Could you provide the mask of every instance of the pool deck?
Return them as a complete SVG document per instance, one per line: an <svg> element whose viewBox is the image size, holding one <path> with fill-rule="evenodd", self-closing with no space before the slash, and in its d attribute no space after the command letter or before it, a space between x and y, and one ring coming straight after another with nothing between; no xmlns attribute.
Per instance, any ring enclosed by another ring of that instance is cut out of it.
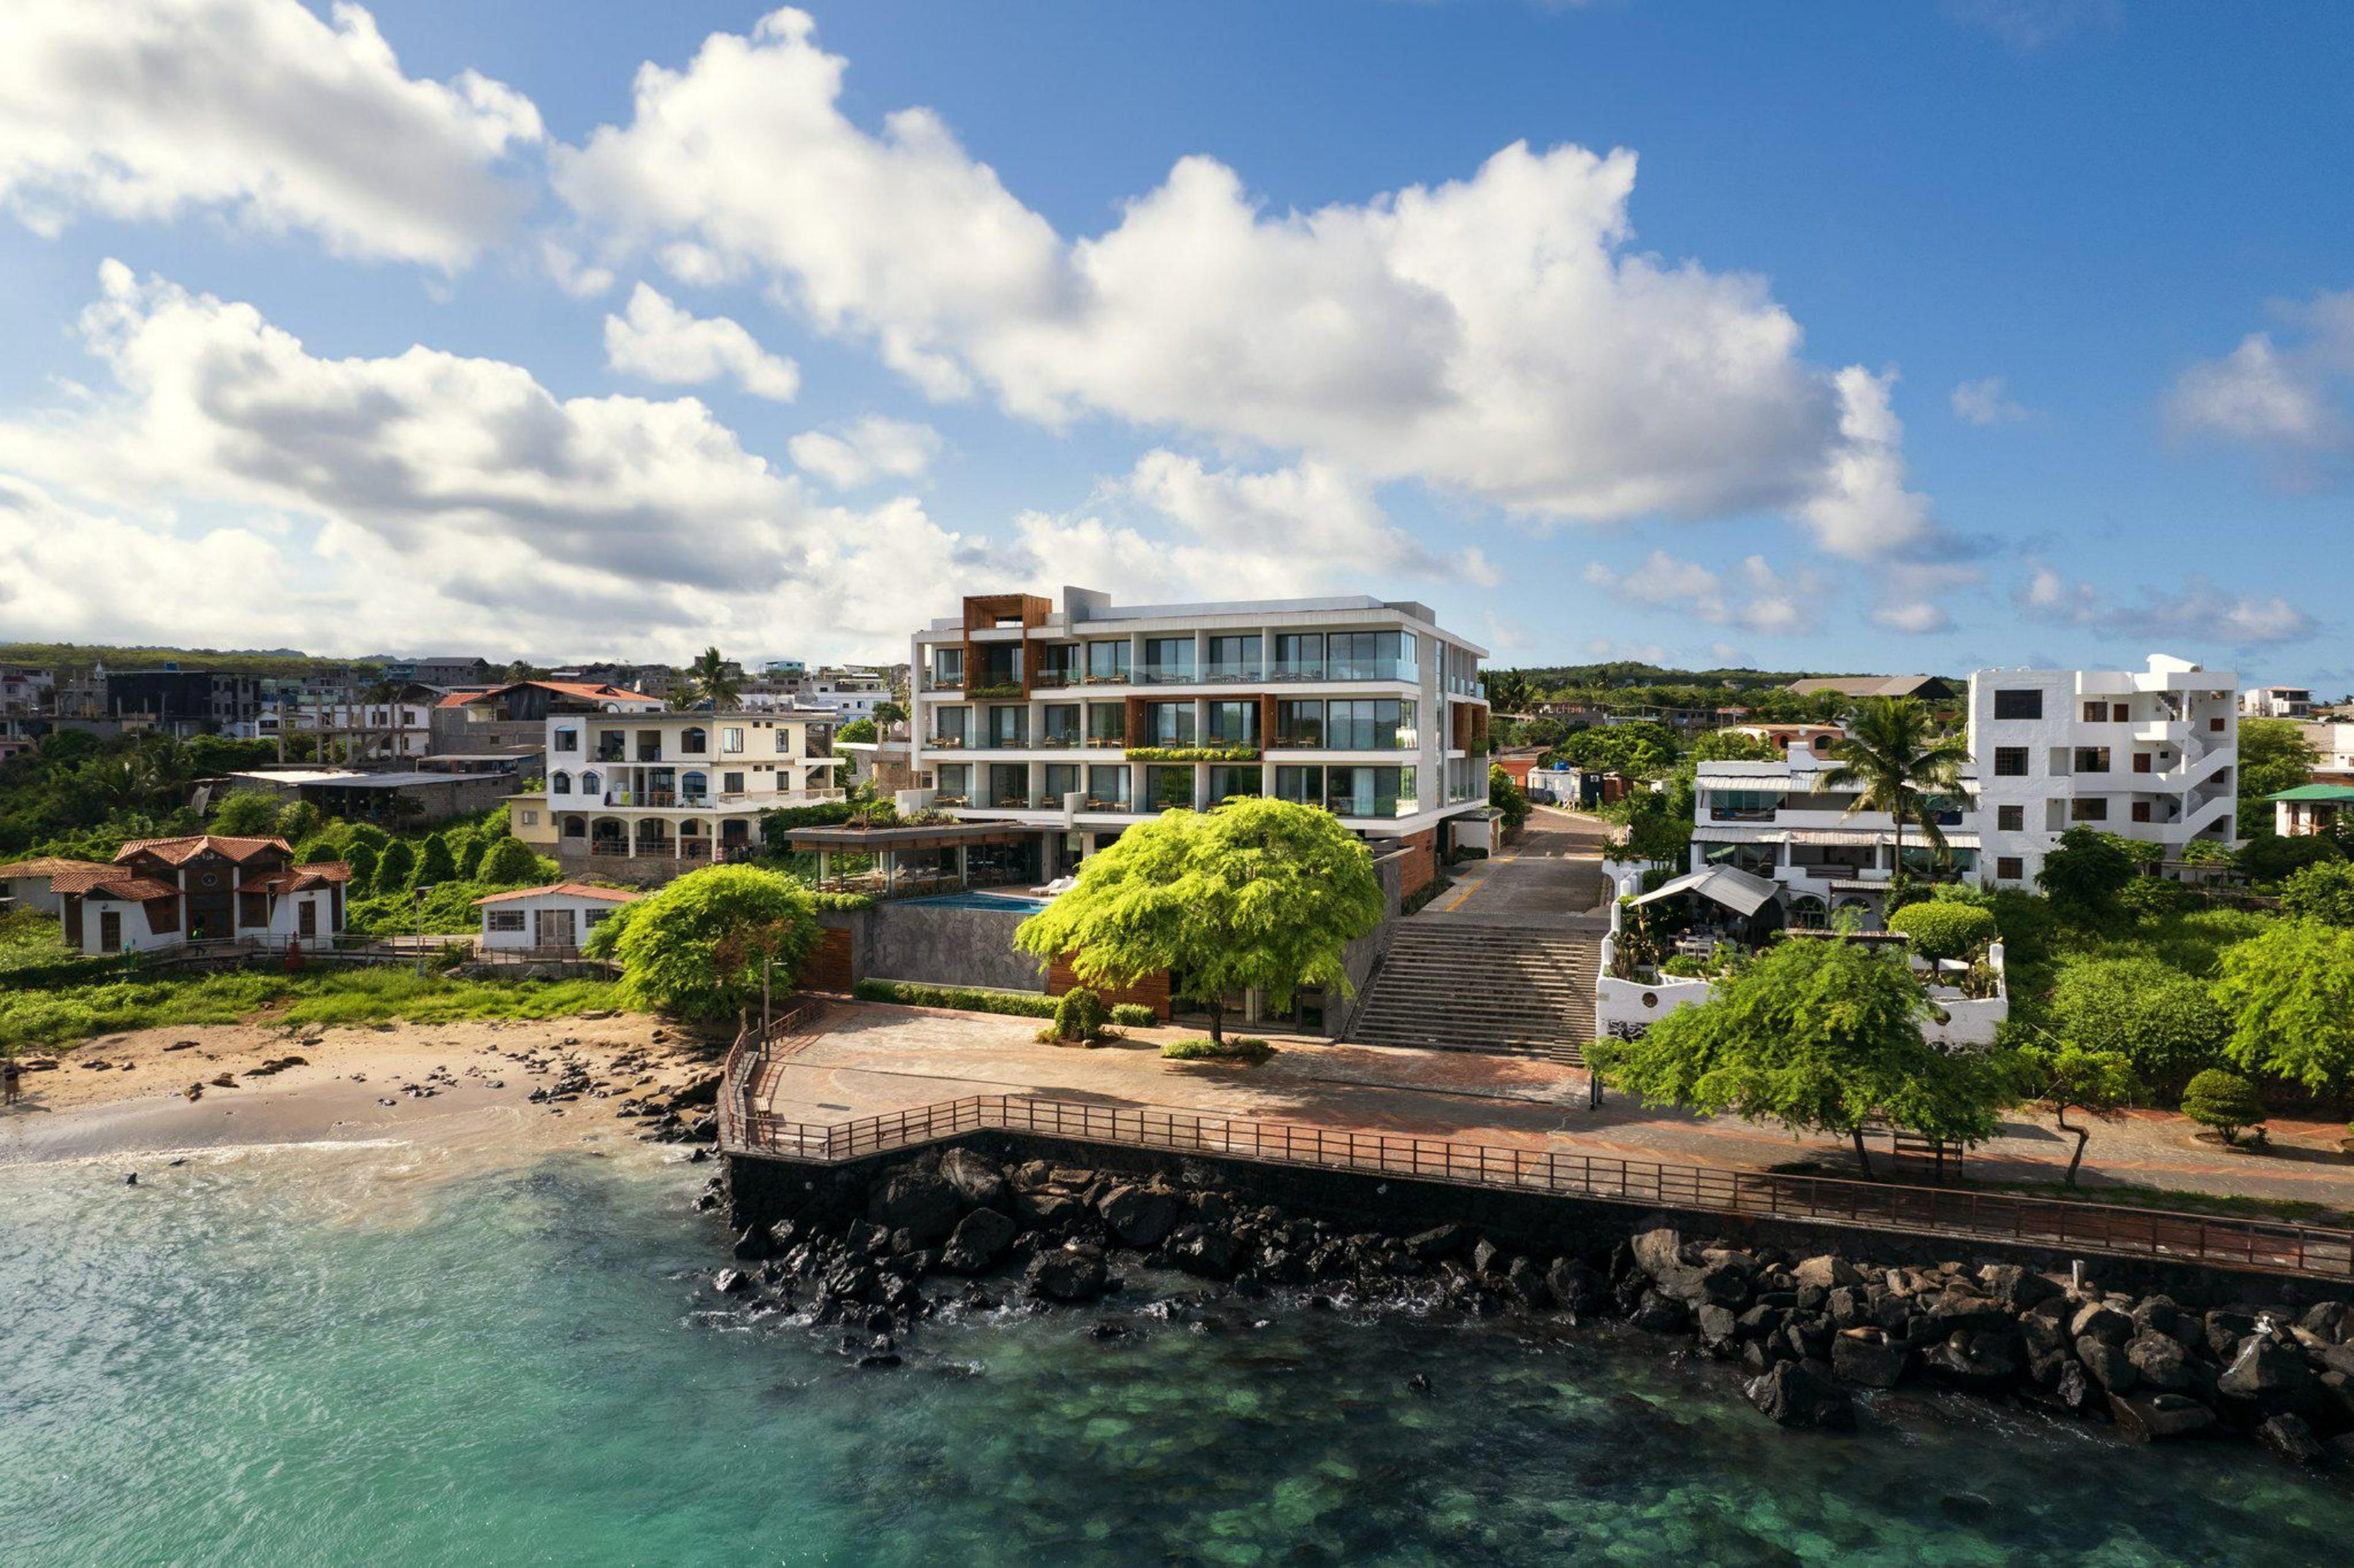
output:
<svg viewBox="0 0 2354 1568"><path fill-rule="evenodd" d="M1590 1111L1586 1074L1532 1058L1372 1047L1275 1036L1276 1057L1257 1066L1166 1061L1160 1044L1200 1031L1140 1028L1115 1044L1088 1050L1039 1043L1039 1020L843 1001L831 1007L816 1033L791 1044L765 1065L754 1091L760 1108L786 1120L825 1125L978 1095L1040 1096L1123 1107L1137 1107L1744 1171L1815 1159L1832 1170L1852 1170L1844 1145L1743 1122L1642 1107L1616 1095ZM2354 1161L2336 1150L2343 1124L2274 1121L2271 1155L2240 1155L2193 1141L2194 1128L2179 1116L2147 1111L2096 1127L2085 1157L2084 1197L2097 1202L2100 1185L2125 1183L2223 1195L2298 1200L2354 1210ZM1984 1181L2059 1182L2073 1141L2041 1116L2013 1112L1997 1138L1970 1154L1970 1175Z"/></svg>

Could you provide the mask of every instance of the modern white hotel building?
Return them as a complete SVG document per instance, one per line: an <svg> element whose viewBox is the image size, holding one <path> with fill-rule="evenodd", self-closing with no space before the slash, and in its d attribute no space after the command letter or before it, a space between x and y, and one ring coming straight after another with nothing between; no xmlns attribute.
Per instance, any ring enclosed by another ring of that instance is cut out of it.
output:
<svg viewBox="0 0 2354 1568"><path fill-rule="evenodd" d="M960 816L1034 825L1042 880L1065 873L1129 824L1170 807L1208 808L1229 797L1267 795L1325 807L1368 841L1398 841L1417 853L1405 882L1415 887L1461 832L1484 835L1489 758L1480 647L1440 628L1426 606L1363 597L1116 607L1105 593L1065 587L1061 602L1022 593L966 598L960 615L934 621L912 637L911 768L931 803Z"/></svg>

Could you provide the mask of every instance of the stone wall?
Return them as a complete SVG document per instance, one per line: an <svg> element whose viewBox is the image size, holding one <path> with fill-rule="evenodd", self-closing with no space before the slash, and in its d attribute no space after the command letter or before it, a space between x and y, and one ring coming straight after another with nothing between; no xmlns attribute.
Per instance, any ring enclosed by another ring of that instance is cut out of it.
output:
<svg viewBox="0 0 2354 1568"><path fill-rule="evenodd" d="M865 913L864 940L857 956L861 978L1042 992L1048 987L1044 962L1013 948L1013 933L1027 916L1026 911L984 909L905 901L882 904Z"/></svg>

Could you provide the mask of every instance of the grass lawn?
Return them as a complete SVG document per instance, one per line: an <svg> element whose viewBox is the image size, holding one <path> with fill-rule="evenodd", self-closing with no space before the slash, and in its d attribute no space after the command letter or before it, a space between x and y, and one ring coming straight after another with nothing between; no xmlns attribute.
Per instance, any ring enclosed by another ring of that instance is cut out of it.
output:
<svg viewBox="0 0 2354 1568"><path fill-rule="evenodd" d="M51 1044L143 1028L233 1023L260 1019L290 1024L345 1024L396 1020L434 1023L479 1019L542 1019L620 1006L616 983L601 980L463 980L419 975L403 965L295 975L241 973L0 992L0 1048Z"/></svg>

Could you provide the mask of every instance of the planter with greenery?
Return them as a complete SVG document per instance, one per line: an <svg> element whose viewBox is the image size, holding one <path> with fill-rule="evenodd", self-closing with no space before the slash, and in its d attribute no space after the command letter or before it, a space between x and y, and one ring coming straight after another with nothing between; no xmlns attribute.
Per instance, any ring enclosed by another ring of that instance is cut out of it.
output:
<svg viewBox="0 0 2354 1568"><path fill-rule="evenodd" d="M1161 1055L1167 1059L1184 1061L1234 1062L1245 1065L1255 1065L1269 1059L1276 1054L1275 1048L1263 1039L1241 1038L1226 1041L1194 1038L1166 1043L1162 1047Z"/></svg>
<svg viewBox="0 0 2354 1568"><path fill-rule="evenodd" d="M1154 763L1246 763L1258 760L1260 751L1253 747L1132 747L1126 749L1125 755L1129 761Z"/></svg>

